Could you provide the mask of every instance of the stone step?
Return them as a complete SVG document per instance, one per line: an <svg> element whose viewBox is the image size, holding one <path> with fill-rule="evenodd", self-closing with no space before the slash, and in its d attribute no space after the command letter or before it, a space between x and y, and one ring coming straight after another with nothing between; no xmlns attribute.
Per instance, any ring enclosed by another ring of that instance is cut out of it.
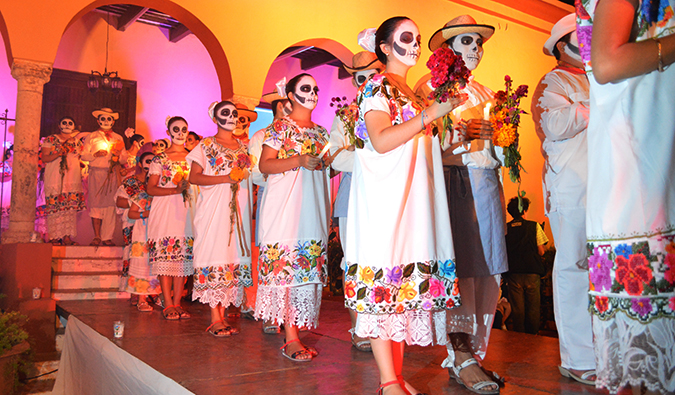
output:
<svg viewBox="0 0 675 395"><path fill-rule="evenodd" d="M123 247L113 247L101 246L97 247L89 246L53 246L52 251L52 258L59 258L73 259L82 258L105 258L122 259Z"/></svg>
<svg viewBox="0 0 675 395"><path fill-rule="evenodd" d="M107 299L129 299L131 295L126 292L120 292L117 287L113 288L98 288L82 289L60 290L52 291L52 298L55 300L84 300Z"/></svg>
<svg viewBox="0 0 675 395"><path fill-rule="evenodd" d="M123 261L124 260L115 258L93 258L69 258L65 259L59 258L52 258L52 269L54 273L67 272L86 272L91 273L115 271L122 271Z"/></svg>
<svg viewBox="0 0 675 395"><path fill-rule="evenodd" d="M120 281L121 272L117 271L107 271L94 273L86 272L54 272L52 275L52 292L56 292L69 289L106 288L114 288L118 286Z"/></svg>

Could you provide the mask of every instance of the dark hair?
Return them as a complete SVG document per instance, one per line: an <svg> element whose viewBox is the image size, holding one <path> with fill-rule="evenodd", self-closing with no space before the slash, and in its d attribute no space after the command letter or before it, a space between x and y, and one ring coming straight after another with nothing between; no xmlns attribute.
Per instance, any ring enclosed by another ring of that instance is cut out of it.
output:
<svg viewBox="0 0 675 395"><path fill-rule="evenodd" d="M188 122L181 116L172 116L167 123L167 129L168 131L170 127L172 123L173 123L176 121L181 120L187 124Z"/></svg>
<svg viewBox="0 0 675 395"><path fill-rule="evenodd" d="M518 197L514 197L510 199L510 200L507 206L507 212L515 219L521 219L524 213L529 209L530 201L527 197L522 197L522 211L519 210L519 206Z"/></svg>
<svg viewBox="0 0 675 395"><path fill-rule="evenodd" d="M287 99L289 97L289 93L295 92L295 89L300 79L306 76L308 76L314 78L313 76L307 73L301 73L290 79L286 85L285 90Z"/></svg>
<svg viewBox="0 0 675 395"><path fill-rule="evenodd" d="M193 131L189 131L188 134L188 136L192 136L196 141L201 141L201 137Z"/></svg>
<svg viewBox="0 0 675 395"><path fill-rule="evenodd" d="M213 114L215 118L215 114L216 115L220 108L226 105L231 105L235 107L237 106L232 102L227 100L225 100L220 102L214 107Z"/></svg>
<svg viewBox="0 0 675 395"><path fill-rule="evenodd" d="M133 134L129 139L130 144L132 144L135 142L139 142L142 140L144 140L144 136L143 136L140 134Z"/></svg>
<svg viewBox="0 0 675 395"><path fill-rule="evenodd" d="M271 106L273 115L276 119L277 110L278 112L277 107L279 103L282 103L288 100L289 99L278 99L280 100L275 100L271 102Z"/></svg>
<svg viewBox="0 0 675 395"><path fill-rule="evenodd" d="M392 40L391 39L394 32L402 22L406 20L410 20L410 18L401 16L397 16L388 19L381 24L378 28L376 32L375 39L375 53L379 61L386 65L387 61L387 57L382 51L380 47L381 44L390 44Z"/></svg>
<svg viewBox="0 0 675 395"><path fill-rule="evenodd" d="M143 145L139 150L136 156L136 170L135 170L138 175L141 171L143 158L149 154L154 155L152 151L153 146L153 142L148 142Z"/></svg>
<svg viewBox="0 0 675 395"><path fill-rule="evenodd" d="M562 42L566 44L565 45L570 42L572 31L559 39L553 47L552 51L551 51L554 56L557 60L561 60L560 59L561 54L557 47L558 42Z"/></svg>
<svg viewBox="0 0 675 395"><path fill-rule="evenodd" d="M68 115L66 115L59 119L58 124L59 126L61 122L66 119L70 119L74 124L76 123L73 117L72 117Z"/></svg>

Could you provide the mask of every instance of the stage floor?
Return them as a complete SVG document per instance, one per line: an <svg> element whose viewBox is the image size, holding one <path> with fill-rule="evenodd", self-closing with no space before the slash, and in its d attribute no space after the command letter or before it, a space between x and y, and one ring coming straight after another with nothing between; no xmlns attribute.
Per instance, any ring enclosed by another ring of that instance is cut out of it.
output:
<svg viewBox="0 0 675 395"><path fill-rule="evenodd" d="M209 323L209 309L198 303L182 303L192 313L192 320L168 321L163 319L159 307L153 313L141 313L126 300L65 301L56 302L61 310L73 315L105 337L113 339L113 322L119 320L125 321L124 339L114 341L118 346L196 394L257 394L264 393L287 394L374 394L378 385L377 369L372 354L360 352L351 346L349 334L349 317L340 296L323 299L319 328L300 334L306 344L316 347L320 355L309 363L292 362L281 355L279 348L283 343L283 334L267 335L261 332L261 323L242 318L235 321L242 333L228 338L215 338L204 331ZM506 377L506 387L502 389L501 394L602 394L606 393L561 377L557 368L559 361L557 339L498 330L494 329L484 366ZM449 378L447 371L440 366L446 355L445 346L423 347L412 346L407 348L403 376L419 390L431 394L471 394ZM631 393L628 388L620 394Z"/></svg>

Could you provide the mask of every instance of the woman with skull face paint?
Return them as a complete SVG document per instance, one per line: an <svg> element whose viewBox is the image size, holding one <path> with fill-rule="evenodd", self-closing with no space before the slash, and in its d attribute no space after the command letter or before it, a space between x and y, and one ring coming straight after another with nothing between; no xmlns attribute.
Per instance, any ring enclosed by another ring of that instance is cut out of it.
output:
<svg viewBox="0 0 675 395"><path fill-rule="evenodd" d="M168 320L188 319L191 315L180 306L181 299L186 277L193 274L193 252L192 211L194 191L192 191L188 179L190 169L186 159L187 152L183 146L188 132L187 120L179 116L167 117L167 133L171 139L171 144L165 151L154 158L148 172L147 193L153 197L152 215L148 223L148 250L153 274L159 277L166 308L162 311L164 318Z"/></svg>
<svg viewBox="0 0 675 395"><path fill-rule="evenodd" d="M294 361L307 362L317 355L316 350L303 344L298 337L298 327L317 327L322 287L326 279L326 249L330 208L330 200L328 192L328 176L319 156L327 142L327 130L311 121L311 115L318 101L318 88L313 77L307 74L301 74L288 81L285 92L292 105L291 114L276 121L266 129L259 166L260 172L269 176L262 200L260 227L259 282L255 312L256 318L285 324L285 343L281 354Z"/></svg>
<svg viewBox="0 0 675 395"><path fill-rule="evenodd" d="M44 187L46 208L47 228L51 244L57 245L71 245L76 244L71 240L77 235L76 220L77 212L85 209L85 205L80 168L80 157L82 150L82 142L76 138L74 118L66 116L60 120L58 126L60 132L44 139L41 146L42 159L45 164L44 177Z"/></svg>
<svg viewBox="0 0 675 395"><path fill-rule="evenodd" d="M147 253L147 224L152 198L146 192L147 173L154 157L152 150L152 144L148 143L139 150L136 160L135 173L123 181L117 193L117 206L128 207L123 214L123 219L125 242L126 275L122 277L123 281L122 290L138 296L137 309L146 313L154 310L147 301L147 295L157 295L161 293L158 277L152 274Z"/></svg>
<svg viewBox="0 0 675 395"><path fill-rule="evenodd" d="M211 104L209 115L219 128L215 136L205 138L188 154L186 159L191 168L189 179L191 183L201 186L196 201L196 210L194 220L194 278L193 299L209 305L211 309L211 324L206 330L215 337L226 337L239 333L238 329L232 327L226 320L226 310L229 305L241 306L245 297L244 287L252 286L251 271L251 202L250 162L246 144L233 136L239 115L237 107L229 101Z"/></svg>
<svg viewBox="0 0 675 395"><path fill-rule="evenodd" d="M386 66L385 74L376 74L360 88L357 97L359 116L355 128L356 135L365 139L365 147L356 150L347 224L346 274L345 289L347 306L358 312L355 332L359 337L371 337L371 345L380 374L380 394L408 394L417 392L402 376L404 343L426 346L446 343L445 325L446 309L454 308L460 303L454 267L454 256L445 190L443 180L440 146L437 136L433 136L430 124L450 111L464 100L462 96L450 98L447 102L428 105L413 93L406 83L407 72L419 59L421 38L416 23L405 17L395 17L384 22L377 30L373 47L377 56Z"/></svg>

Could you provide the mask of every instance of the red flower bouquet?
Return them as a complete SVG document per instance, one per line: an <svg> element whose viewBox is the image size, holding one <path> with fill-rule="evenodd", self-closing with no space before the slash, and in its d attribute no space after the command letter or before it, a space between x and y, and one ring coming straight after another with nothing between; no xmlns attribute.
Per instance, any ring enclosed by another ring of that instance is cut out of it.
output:
<svg viewBox="0 0 675 395"><path fill-rule="evenodd" d="M431 72L431 85L434 89L429 96L429 100L434 100L440 103L446 102L452 97L457 95L461 89L465 88L471 75L471 71L466 66L461 56L457 56L452 50L446 47L436 49L428 60L427 65ZM449 115L443 116L443 130L441 133L441 141L444 140L446 131L452 128L452 121Z"/></svg>

